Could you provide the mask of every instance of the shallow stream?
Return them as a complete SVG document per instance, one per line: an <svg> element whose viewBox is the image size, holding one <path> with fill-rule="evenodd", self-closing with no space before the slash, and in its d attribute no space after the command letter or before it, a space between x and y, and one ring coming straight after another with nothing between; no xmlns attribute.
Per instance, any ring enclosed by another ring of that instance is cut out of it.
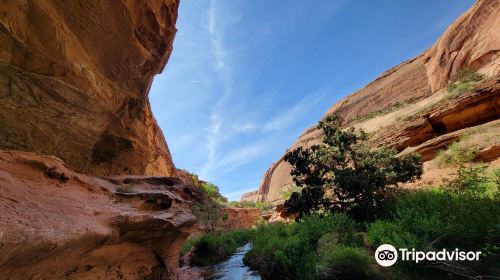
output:
<svg viewBox="0 0 500 280"><path fill-rule="evenodd" d="M245 280L260 280L261 278L256 271L253 271L248 267L243 264L243 257L251 248L251 244L247 244L244 246L239 248L230 258L223 262L213 266L209 275L204 279L211 280L236 280L240 279Z"/></svg>

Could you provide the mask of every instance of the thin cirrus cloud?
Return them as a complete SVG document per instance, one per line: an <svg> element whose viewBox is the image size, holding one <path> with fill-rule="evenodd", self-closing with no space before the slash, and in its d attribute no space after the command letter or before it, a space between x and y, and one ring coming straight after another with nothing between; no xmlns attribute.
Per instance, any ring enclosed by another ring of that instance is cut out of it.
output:
<svg viewBox="0 0 500 280"><path fill-rule="evenodd" d="M220 32L217 28L216 15L216 0L211 0L208 11L208 29L207 29L210 39L211 52L213 55L215 68L222 86L222 93L218 98L211 110L210 117L210 124L206 129L207 135L206 146L208 153L207 160L204 166L202 167L200 176L207 177L209 173L217 163L217 151L219 143L219 137L223 123L221 112L224 108L225 103L232 91L232 87L231 72L226 52L223 46Z"/></svg>
<svg viewBox="0 0 500 280"><path fill-rule="evenodd" d="M267 132L275 130L281 130L288 127L293 124L294 121L298 119L306 113L321 101L325 96L327 92L326 88L314 93L310 94L305 97L298 102L291 108L287 110L283 113L273 118L261 128L263 132Z"/></svg>
<svg viewBox="0 0 500 280"><path fill-rule="evenodd" d="M183 21L182 9L178 23L179 32L174 45L174 52L165 72L165 77L160 78L168 81L163 85L156 80L153 86L152 101L153 109L166 133L168 143L177 166L199 174L202 179L215 182L221 189L222 193L232 197L242 193L241 189L245 190L256 189L264 169L257 170L251 166L262 162L262 158L268 158L264 166L276 159L269 155L282 153L283 148L278 146L280 135L305 115L324 97L325 91L316 91L305 95L289 107L276 105L273 101L256 110L243 102L242 95L251 96L251 89L240 91L241 87L236 91L236 82L242 82L242 71L236 63L242 50L246 50L270 34L269 27L263 25L263 30L257 38L249 38L249 43L242 42L229 48L226 43L229 39L225 34L226 29L237 23L241 18L237 13L228 10L216 0L212 0L207 4L194 3L188 7L192 17L197 17L195 21ZM176 108L183 108L172 112L156 109L155 92L159 90L160 85L170 92L183 92L183 95L176 94ZM186 121L192 121L189 130L183 130L186 126L175 126L175 122L169 122L170 126L165 129L166 120L178 118L182 110L189 111L191 116ZM248 173L239 180L224 179L240 173ZM231 110L236 106L240 106L244 112L253 112L253 114L244 114ZM271 108L271 114L259 111ZM243 141L240 136L246 137Z"/></svg>

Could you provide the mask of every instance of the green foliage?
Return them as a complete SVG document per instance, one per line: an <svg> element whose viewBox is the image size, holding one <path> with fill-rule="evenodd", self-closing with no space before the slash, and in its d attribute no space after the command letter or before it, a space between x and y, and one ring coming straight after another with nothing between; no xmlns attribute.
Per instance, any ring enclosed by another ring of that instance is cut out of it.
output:
<svg viewBox="0 0 500 280"><path fill-rule="evenodd" d="M373 258L371 254L365 250L361 248L350 247L336 244L335 242L325 243L324 241L318 248L318 254L319 260L316 266L316 279L376 279L378 275L371 266L373 263Z"/></svg>
<svg viewBox="0 0 500 280"><path fill-rule="evenodd" d="M377 246L383 244L396 244L403 245L406 247L411 248L415 247L418 243L418 238L409 232L400 225L393 222L382 220L378 220L371 224L368 231L369 233L369 239L370 243Z"/></svg>
<svg viewBox="0 0 500 280"><path fill-rule="evenodd" d="M453 94L457 94L470 91L474 88L474 84L484 79L484 76L478 73L474 70L469 68L465 68L458 71L456 75L453 78L451 83L447 87L447 91Z"/></svg>
<svg viewBox="0 0 500 280"><path fill-rule="evenodd" d="M384 207L384 217L369 224L360 224L345 214L333 214L325 213L306 216L298 222L287 225L280 223L258 226L252 238L253 249L244 257L245 264L258 271L263 279L447 279L453 278L458 271L443 271L434 263L416 264L412 262L397 262L393 268L384 270L383 275L374 270L372 253L363 246L363 238L360 232L366 226L368 240L374 248L382 244L391 244L398 248L414 248L418 250L439 250L446 248L450 250L459 249L483 252L480 262L465 262L452 264L466 272L475 271L483 275L499 275L500 271L497 267L500 253L500 195L478 195L474 192L466 191L451 191L447 187L415 191L402 191L395 195ZM498 182L500 171L495 170L489 176L484 169L470 169L455 180L467 185L469 189L480 189L475 185L483 183L482 176L487 176L490 183Z"/></svg>
<svg viewBox="0 0 500 280"><path fill-rule="evenodd" d="M224 219L224 215L225 213L222 209L227 201L220 194L217 186L211 183L199 181L197 181L199 187L202 191L203 196L202 201L194 205L192 209L194 214L197 218L198 222L205 227L205 231L214 233L217 229L217 226L221 219L225 220Z"/></svg>
<svg viewBox="0 0 500 280"><path fill-rule="evenodd" d="M188 239L190 240L186 240L183 244L180 251L180 254L183 255L191 250L195 245L197 241L197 239Z"/></svg>
<svg viewBox="0 0 500 280"><path fill-rule="evenodd" d="M215 197L219 192L218 187L215 185L211 183L206 182L202 182L200 186L201 189L206 196L211 197Z"/></svg>
<svg viewBox="0 0 500 280"><path fill-rule="evenodd" d="M300 193L294 191L284 205L290 213L299 213L298 219L311 213L331 211L339 211L348 213L359 220L366 220L374 218L378 210L383 204L390 190L389 186L395 186L399 183L414 180L422 175L422 166L418 155L409 155L401 157L396 157L396 151L385 148L373 150L363 144L367 134L362 131L358 133L353 129L343 130L339 127L336 117L331 116L319 122L318 126L323 132L323 143L309 148L300 147L286 154L285 159L292 167L291 173L294 183L302 188ZM326 198L325 193L331 196Z"/></svg>
<svg viewBox="0 0 500 280"><path fill-rule="evenodd" d="M336 215L314 216L309 216L304 218L298 223L287 225L280 223L270 224L258 227L256 231L252 242L253 246L251 251L245 256L244 260L245 264L259 271L259 274L265 279L313 279L316 271L316 267L318 259L317 252L318 242L324 235L334 235L336 242L343 245L350 246L359 246L362 241L361 236L357 234L358 226L354 221L344 214L334 214Z"/></svg>
<svg viewBox="0 0 500 280"><path fill-rule="evenodd" d="M491 179L494 184L495 185L497 189L496 192L500 192L500 168L497 168L492 171Z"/></svg>
<svg viewBox="0 0 500 280"><path fill-rule="evenodd" d="M487 165L483 164L475 164L470 166L460 166L458 169L457 175L455 179L445 181L444 188L445 188L452 192L460 194L466 194L477 197L485 196L489 195L488 191L492 192L496 191L498 177L497 179L495 172L491 177L486 174Z"/></svg>
<svg viewBox="0 0 500 280"><path fill-rule="evenodd" d="M368 230L369 240L374 247L387 243L401 248L415 248L419 250L439 250L446 248L453 250L457 248L468 250L490 252L490 256L484 257L481 262L476 264L468 263L462 264L484 273L499 273L491 270L494 266L484 265L490 262L498 261L498 257L500 242L500 200L496 198L474 196L462 193L457 194L441 189L407 192L398 197L390 207L386 219L377 221L369 225ZM405 274L411 274L414 279L438 277L436 275L443 275L442 271L435 269L430 266L419 266L409 262L398 262L395 268Z"/></svg>
<svg viewBox="0 0 500 280"><path fill-rule="evenodd" d="M286 200L289 199L294 192L299 193L302 191L302 188L298 186L297 185L292 183L293 184L289 184L285 190L281 192L282 198Z"/></svg>
<svg viewBox="0 0 500 280"><path fill-rule="evenodd" d="M262 212L271 211L274 207L272 203L268 202L262 202L256 201L258 202L250 201L232 201L227 204L233 207L246 208L258 208L262 214Z"/></svg>
<svg viewBox="0 0 500 280"><path fill-rule="evenodd" d="M439 165L443 166L448 165L456 165L465 163L470 162L475 158L478 152L477 146L474 146L467 141L467 137L460 140L455 142L454 142L448 146L445 150L440 151L436 159Z"/></svg>
<svg viewBox="0 0 500 280"><path fill-rule="evenodd" d="M229 232L219 232L206 234L196 239L192 240L186 242L181 249L181 253L185 253L192 249L194 254L191 258L191 265L202 266L212 265L220 261L234 253L237 249L250 241L252 234L251 230L237 230Z"/></svg>
<svg viewBox="0 0 500 280"><path fill-rule="evenodd" d="M495 229L500 223L500 204L495 199L487 198L480 198L467 195L455 195L445 191L420 191L406 194L397 201L393 213L393 219L398 222L400 226L421 239L419 245L426 245L438 239L437 243L443 245L474 249L486 235L490 229Z"/></svg>

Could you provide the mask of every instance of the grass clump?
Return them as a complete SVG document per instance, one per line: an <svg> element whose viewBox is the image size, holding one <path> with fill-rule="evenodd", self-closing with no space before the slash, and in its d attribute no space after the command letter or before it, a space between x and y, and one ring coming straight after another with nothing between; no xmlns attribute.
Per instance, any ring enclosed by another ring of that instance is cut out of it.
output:
<svg viewBox="0 0 500 280"><path fill-rule="evenodd" d="M374 260L371 254L363 248L339 245L334 242L330 241L326 244L320 240L320 243L318 255L319 259L316 268L316 279L377 279L378 277L377 273L373 271L372 266Z"/></svg>
<svg viewBox="0 0 500 280"><path fill-rule="evenodd" d="M467 137L448 145L446 149L440 151L436 158L437 164L441 166L452 165L450 166L457 165L467 163L472 161L477 155L479 151L479 147L469 142Z"/></svg>
<svg viewBox="0 0 500 280"><path fill-rule="evenodd" d="M484 79L483 75L470 68L465 68L460 70L459 70L453 78L451 83L447 87L447 91L452 94L459 94L465 92L472 91L476 83Z"/></svg>

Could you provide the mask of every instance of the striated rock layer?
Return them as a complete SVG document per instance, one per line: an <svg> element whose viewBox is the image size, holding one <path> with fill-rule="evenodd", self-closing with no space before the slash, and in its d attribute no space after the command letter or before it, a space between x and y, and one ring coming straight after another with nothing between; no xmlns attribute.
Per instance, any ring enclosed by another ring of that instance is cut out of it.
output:
<svg viewBox="0 0 500 280"><path fill-rule="evenodd" d="M162 71L172 50L179 0L112 1L98 0L57 1L53 0L14 0L1 2L0 12L0 148L20 150L58 156L75 169L95 175L124 174L175 175L175 169L163 136L151 112L148 97L148 92L154 75Z"/></svg>
<svg viewBox="0 0 500 280"><path fill-rule="evenodd" d="M71 170L58 157L38 156L31 153L0 150L0 235L0 270L2 279L176 279L179 251L183 242L196 228L196 220L190 209L192 203L198 201L201 195L196 187L183 184L177 177L125 176L102 179L82 174Z"/></svg>
<svg viewBox="0 0 500 280"><path fill-rule="evenodd" d="M246 208L229 207L222 209L226 215L227 218L223 219L218 223L217 227L224 231L228 231L238 229L246 228L250 228L257 224L257 223L261 217L260 210L257 208Z"/></svg>
<svg viewBox="0 0 500 280"><path fill-rule="evenodd" d="M455 109L442 107L440 112L430 116L440 123L445 122L444 131L434 131L439 128L429 126L427 132L408 129L410 122L406 122L404 130L395 125L389 131L377 133L377 139L381 143L392 145L401 150L453 131L493 120L498 118L498 92L495 88L499 80L494 77L500 73L500 13L500 2L496 0L478 0L472 7L452 24L431 48L420 55L389 70L363 88L333 105L324 115L336 114L346 126L351 124L357 119L370 113L384 110L399 102L415 102L429 98L448 84L449 80L461 69L466 67L475 69L488 77L493 77L489 84L474 96L467 97L457 100L466 102ZM289 165L281 158L269 168L263 177L257 194L253 193L244 194L241 200L262 201L277 201L281 199L281 194L292 182ZM320 142L320 132L313 127L304 132L288 150L294 149L300 146L309 146ZM415 133L414 138L401 134L406 132ZM482 92L488 92L484 98L476 96ZM421 118L412 122L428 122ZM460 115L455 120L455 114ZM472 104L474 108L467 108Z"/></svg>

